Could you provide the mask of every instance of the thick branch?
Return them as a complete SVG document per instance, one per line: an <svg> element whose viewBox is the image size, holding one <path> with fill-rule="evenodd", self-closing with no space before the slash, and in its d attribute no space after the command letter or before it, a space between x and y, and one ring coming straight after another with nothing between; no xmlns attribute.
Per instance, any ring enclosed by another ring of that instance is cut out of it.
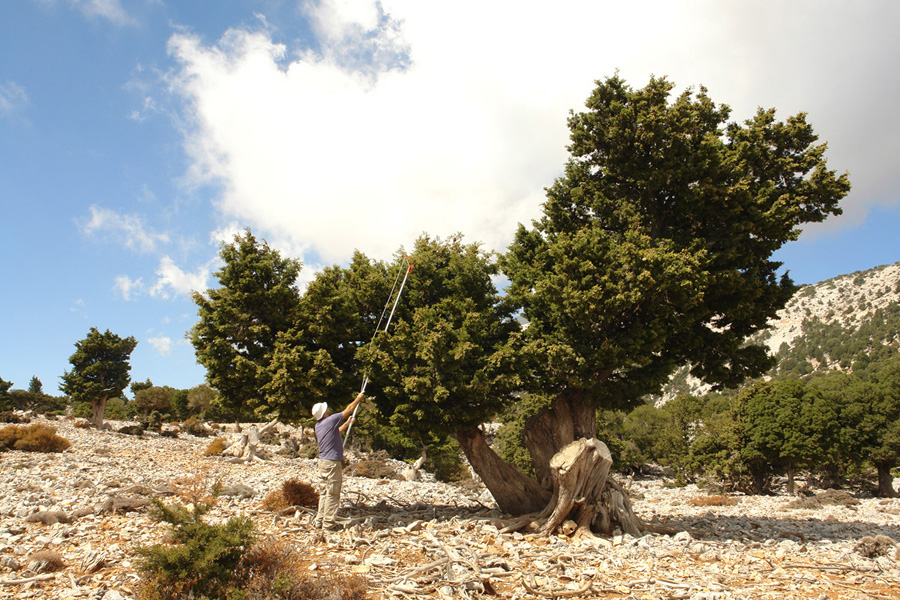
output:
<svg viewBox="0 0 900 600"><path fill-rule="evenodd" d="M532 479L523 474L520 470L501 459L487 444L483 432L477 428L471 428L454 434L473 469L482 479L496 501L499 508L505 512L515 515L520 515L537 512L544 509L552 494L540 486Z"/></svg>

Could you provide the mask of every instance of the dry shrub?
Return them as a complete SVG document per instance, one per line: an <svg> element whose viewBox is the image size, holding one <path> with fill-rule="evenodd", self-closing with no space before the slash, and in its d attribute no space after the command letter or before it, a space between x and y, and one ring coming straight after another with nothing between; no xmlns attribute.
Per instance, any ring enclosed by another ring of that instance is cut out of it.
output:
<svg viewBox="0 0 900 600"><path fill-rule="evenodd" d="M194 417L189 417L181 426L182 432L199 437L209 437L209 431L204 425L204 424Z"/></svg>
<svg viewBox="0 0 900 600"><path fill-rule="evenodd" d="M224 450L228 447L227 441L223 438L219 438L217 437L211 441L204 452L204 456L216 456L221 455Z"/></svg>
<svg viewBox="0 0 900 600"><path fill-rule="evenodd" d="M365 460L355 463L349 467L348 474L353 476L370 478L375 479L392 479L403 480L402 476L386 463L382 460Z"/></svg>
<svg viewBox="0 0 900 600"><path fill-rule="evenodd" d="M303 556L292 546L274 538L270 538L254 545L245 554L236 572L235 580L240 582L240 588L246 595L242 597L246 600L269 600L273 599L296 600L364 600L367 596L367 581L360 575L349 576L333 572L326 576L311 576L305 567Z"/></svg>
<svg viewBox="0 0 900 600"><path fill-rule="evenodd" d="M840 490L828 489L814 496L800 498L788 504L788 507L794 509L820 509L825 505L854 506L859 504L859 500L854 497L846 491Z"/></svg>
<svg viewBox="0 0 900 600"><path fill-rule="evenodd" d="M34 424L25 426L7 426L0 430L0 443L11 449L32 452L61 452L72 445L69 441L57 435L55 428L41 424Z"/></svg>
<svg viewBox="0 0 900 600"><path fill-rule="evenodd" d="M694 497L689 500L691 504L698 507L709 506L733 506L739 504L739 499L722 494L714 494Z"/></svg>
<svg viewBox="0 0 900 600"><path fill-rule="evenodd" d="M0 413L0 423L23 424L30 423L30 418L26 416L18 414L12 411L4 411Z"/></svg>
<svg viewBox="0 0 900 600"><path fill-rule="evenodd" d="M41 550L29 556L27 561L28 569L36 573L48 573L57 571L65 567L65 563L62 556L57 552L46 550Z"/></svg>
<svg viewBox="0 0 900 600"><path fill-rule="evenodd" d="M58 523L62 523L66 524L70 522L69 518L63 511L39 511L26 517L25 522L39 522L49 526Z"/></svg>
<svg viewBox="0 0 900 600"><path fill-rule="evenodd" d="M262 503L262 508L269 511L276 512L286 509L293 506L301 506L314 509L318 507L319 495L316 489L310 484L297 479L290 479L283 482L280 488L272 491L265 497Z"/></svg>
<svg viewBox="0 0 900 600"><path fill-rule="evenodd" d="M338 573L330 573L323 576L307 577L291 590L291 599L302 600L318 600L324 598L339 600L365 600L367 587L365 578L358 575L346 575Z"/></svg>
<svg viewBox="0 0 900 600"><path fill-rule="evenodd" d="M281 489L279 488L268 493L262 502L262 508L267 511L276 512L286 509L290 506L287 502Z"/></svg>
<svg viewBox="0 0 900 600"><path fill-rule="evenodd" d="M209 473L209 466L200 464L195 470L195 475L175 478L171 483L171 487L178 498L186 504L191 505L215 506L219 494L222 488L222 484L220 480L213 481Z"/></svg>
<svg viewBox="0 0 900 600"><path fill-rule="evenodd" d="M289 506L302 506L308 508L318 508L319 494L315 488L309 483L296 479L290 479L283 482L281 488L282 493Z"/></svg>
<svg viewBox="0 0 900 600"><path fill-rule="evenodd" d="M878 535L874 537L868 536L862 538L859 543L855 546L854 550L863 556L872 559L887 555L895 550L896 544L892 538L884 535Z"/></svg>

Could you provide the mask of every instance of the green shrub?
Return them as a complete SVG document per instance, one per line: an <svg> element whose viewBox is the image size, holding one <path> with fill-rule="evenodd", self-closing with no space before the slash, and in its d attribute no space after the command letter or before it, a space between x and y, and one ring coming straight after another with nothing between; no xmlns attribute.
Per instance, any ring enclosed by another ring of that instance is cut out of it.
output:
<svg viewBox="0 0 900 600"><path fill-rule="evenodd" d="M136 551L142 558L138 568L148 577L148 584L137 597L144 599L173 600L183 597L227 598L229 589L240 589L234 585L235 572L244 554L254 541L254 522L248 517L235 517L223 524L211 525L203 521L202 517L211 507L211 503L197 503L192 510L179 503L167 505L154 498L154 516L172 525L172 544L159 544L147 547L139 547Z"/></svg>
<svg viewBox="0 0 900 600"><path fill-rule="evenodd" d="M363 600L366 596L366 580L360 576L330 575L322 577L310 575L304 563L306 559L291 545L274 537L256 542L253 533L254 525L250 518L234 518L221 525L207 525L201 518L212 507L212 500L194 502L195 510L191 511L179 503L169 507L154 499L155 515L173 526L172 544L138 548L137 552L143 558L137 567L145 575L137 589L136 600L182 600L189 598L212 600Z"/></svg>
<svg viewBox="0 0 900 600"><path fill-rule="evenodd" d="M23 426L10 425L0 429L0 444L10 449L33 452L61 452L71 446L70 442L56 434L56 429L42 424L34 424Z"/></svg>

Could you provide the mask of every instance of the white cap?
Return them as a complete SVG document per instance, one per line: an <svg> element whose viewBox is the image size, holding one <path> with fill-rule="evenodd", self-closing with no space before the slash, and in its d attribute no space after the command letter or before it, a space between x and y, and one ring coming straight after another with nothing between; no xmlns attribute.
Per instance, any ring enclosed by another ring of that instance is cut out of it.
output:
<svg viewBox="0 0 900 600"><path fill-rule="evenodd" d="M314 405L312 409L312 414L317 421L321 419L325 414L328 408L327 403L321 402Z"/></svg>

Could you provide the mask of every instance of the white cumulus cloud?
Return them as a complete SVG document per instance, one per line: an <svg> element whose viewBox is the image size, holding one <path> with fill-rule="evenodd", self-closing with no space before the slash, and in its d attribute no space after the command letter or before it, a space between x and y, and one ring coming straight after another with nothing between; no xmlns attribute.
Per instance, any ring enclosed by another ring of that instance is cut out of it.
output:
<svg viewBox="0 0 900 600"><path fill-rule="evenodd" d="M120 275L115 277L114 284L114 289L125 301L129 301L133 300L136 294L140 293L143 289L142 279L140 278L133 280L129 277L125 275Z"/></svg>
<svg viewBox="0 0 900 600"><path fill-rule="evenodd" d="M167 356L171 354L172 346L172 339L166 336L160 336L156 337L152 337L147 340L156 350L161 356Z"/></svg>
<svg viewBox="0 0 900 600"><path fill-rule="evenodd" d="M12 114L19 110L28 104L29 99L25 89L14 81L8 81L0 84L0 116Z"/></svg>
<svg viewBox="0 0 900 600"><path fill-rule="evenodd" d="M135 24L136 22L127 12L123 7L120 0L70 0L70 3L76 7L86 16L92 18L100 18L105 19L116 25L122 26Z"/></svg>
<svg viewBox="0 0 900 600"><path fill-rule="evenodd" d="M151 296L168 299L176 295L188 295L194 291L203 292L207 287L207 281L209 277L209 266L199 267L194 273L186 272L179 268L169 256L163 256L156 271L157 280L150 290Z"/></svg>
<svg viewBox="0 0 900 600"><path fill-rule="evenodd" d="M458 232L490 249L504 250L519 223L538 217L545 190L562 171L566 158L568 110L581 110L596 81L618 72L634 87L643 87L652 74L669 76L678 91L704 83L715 101L732 105L734 120L750 118L758 106L778 108L780 119L807 109L814 127L830 145L831 167L852 173L855 193L843 203L849 218L865 214L866 206L899 197L900 181L888 164L900 146L900 121L892 114L865 108L888 97L900 101L900 80L889 76L900 42L892 29L900 14L900 4L869 1L825 5L807 0L788 3L659 0L635 3L564 0L552 3L514 1L311 0L302 4L318 37L316 51L289 49L265 30L231 29L214 45L182 32L171 37L169 48L179 67L170 84L183 99L192 123L184 138L194 180L222 188L218 209L223 222L235 221L323 263L343 262L355 247L376 258L388 258L423 232L443 236Z"/></svg>

